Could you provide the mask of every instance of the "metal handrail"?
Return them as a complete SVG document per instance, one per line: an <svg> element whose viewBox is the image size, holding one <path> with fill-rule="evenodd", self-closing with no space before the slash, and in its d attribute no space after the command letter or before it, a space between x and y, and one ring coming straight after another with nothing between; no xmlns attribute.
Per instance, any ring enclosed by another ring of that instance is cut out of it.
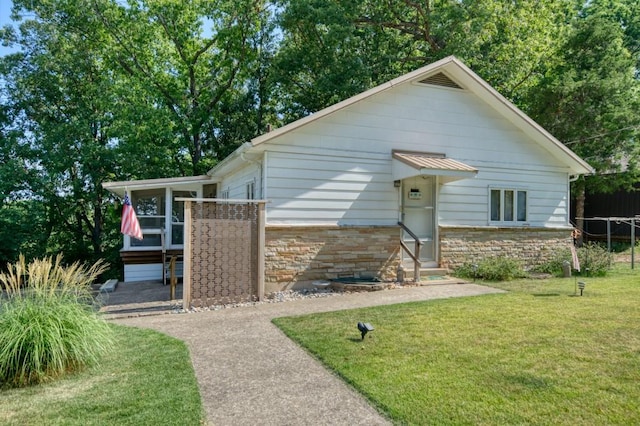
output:
<svg viewBox="0 0 640 426"><path fill-rule="evenodd" d="M420 243L419 237L404 224L403 222L399 221L398 224L401 228L407 232L412 238L420 244L424 244L421 242Z"/></svg>
<svg viewBox="0 0 640 426"><path fill-rule="evenodd" d="M419 262L419 259L412 253L408 247L404 242L405 241L400 240L400 244L401 246L412 259L415 262Z"/></svg>
<svg viewBox="0 0 640 426"><path fill-rule="evenodd" d="M407 252L414 262L414 281L419 283L420 279L420 270L421 266L420 257L420 247L423 243L420 241L419 237L406 226L403 222L399 221L398 225L414 239L415 245L414 253L411 252L408 247L401 238L400 243L402 248Z"/></svg>

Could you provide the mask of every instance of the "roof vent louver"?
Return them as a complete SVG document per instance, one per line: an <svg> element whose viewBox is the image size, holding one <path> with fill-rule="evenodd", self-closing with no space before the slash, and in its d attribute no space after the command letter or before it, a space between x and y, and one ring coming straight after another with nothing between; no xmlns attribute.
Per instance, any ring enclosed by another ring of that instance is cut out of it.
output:
<svg viewBox="0 0 640 426"><path fill-rule="evenodd" d="M452 80L449 77L442 73L438 73L419 81L419 83L439 86L458 89L462 89L462 87Z"/></svg>

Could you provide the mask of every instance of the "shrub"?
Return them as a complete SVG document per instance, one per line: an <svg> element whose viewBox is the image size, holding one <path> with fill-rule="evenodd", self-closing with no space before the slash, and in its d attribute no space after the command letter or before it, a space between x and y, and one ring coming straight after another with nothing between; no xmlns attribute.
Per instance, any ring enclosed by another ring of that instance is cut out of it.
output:
<svg viewBox="0 0 640 426"><path fill-rule="evenodd" d="M99 261L88 269L77 262L67 267L62 266L62 256L33 261L27 266L22 255L17 263L9 266L7 272L0 275L0 281L6 293L0 304L0 384L7 386L22 386L43 382L97 362L100 356L112 343L112 331L108 324L98 316L92 303L90 284L105 270L105 265Z"/></svg>
<svg viewBox="0 0 640 426"><path fill-rule="evenodd" d="M577 253L581 268L580 275L603 276L608 272L613 258L611 253L608 253L606 248L596 243L588 243L577 249ZM562 266L564 262L568 262L572 265L572 259L571 250L568 248L557 251L553 258L547 262L537 266L534 270L537 272L542 272L551 273L558 276L562 276Z"/></svg>
<svg viewBox="0 0 640 426"><path fill-rule="evenodd" d="M535 272L552 274L556 276L563 276L563 264L568 261L570 265L572 261L571 250L568 248L555 251L553 257L549 260L541 264L535 266L532 270Z"/></svg>
<svg viewBox="0 0 640 426"><path fill-rule="evenodd" d="M526 274L522 268L520 262L515 259L504 256L498 256L483 259L475 263L471 262L467 262L461 266L455 269L454 274L459 277L466 278L482 279L492 281L503 281L526 276Z"/></svg>
<svg viewBox="0 0 640 426"><path fill-rule="evenodd" d="M611 266L613 258L612 254L608 252L606 248L596 243L588 243L581 247L577 251L579 260L581 264L581 274L592 276L605 276L609 270Z"/></svg>

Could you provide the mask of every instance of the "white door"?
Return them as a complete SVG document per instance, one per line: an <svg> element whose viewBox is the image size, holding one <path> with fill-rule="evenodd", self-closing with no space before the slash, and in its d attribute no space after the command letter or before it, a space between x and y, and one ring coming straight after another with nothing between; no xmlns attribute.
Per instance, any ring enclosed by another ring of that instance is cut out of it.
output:
<svg viewBox="0 0 640 426"><path fill-rule="evenodd" d="M405 179L402 183L402 221L420 240L423 243L420 249L420 259L424 267L437 266L435 260L435 178L426 176L419 176L417 177ZM414 252L415 241L407 232L403 231L403 240L408 247ZM411 259L405 252L403 261L411 261Z"/></svg>

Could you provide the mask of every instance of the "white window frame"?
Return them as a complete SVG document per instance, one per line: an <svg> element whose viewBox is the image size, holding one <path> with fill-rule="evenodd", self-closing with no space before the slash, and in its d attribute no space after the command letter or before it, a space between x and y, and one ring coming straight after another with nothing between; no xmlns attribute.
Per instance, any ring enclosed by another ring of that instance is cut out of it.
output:
<svg viewBox="0 0 640 426"><path fill-rule="evenodd" d="M144 241L144 236L158 235L161 241L163 237L162 235L165 225L166 227L166 206L167 202L166 198L167 192L165 188L151 188L149 189L138 190L131 191L130 195L132 204L141 223L141 228L143 235L143 243ZM153 192L162 193L163 191L164 203L165 213L161 215L142 215L137 209L138 192ZM125 235L124 238L124 246L125 250L134 251L156 250L161 249L162 245L137 245L138 241L134 241L132 237ZM162 220L162 225L155 227L147 227L143 225L144 221L144 218L154 218Z"/></svg>
<svg viewBox="0 0 640 426"><path fill-rule="evenodd" d="M529 208L530 192L527 188L515 187L490 186L488 193L488 220L490 224L506 225L511 226L529 226ZM500 202L499 209L499 217L497 220L493 218L493 206L492 199L494 191L499 191ZM512 219L506 221L505 217L508 212L505 208L506 206L505 198L508 193L512 193L513 195L512 210L511 211ZM524 193L525 198L524 209L525 216L523 220L518 219L520 212L518 198L521 196L520 193Z"/></svg>
<svg viewBox="0 0 640 426"><path fill-rule="evenodd" d="M165 187L160 189L164 192L164 201L165 215L149 216L147 217L155 217L164 219L162 227L148 228L142 227L143 235L161 235L161 240L163 235L166 249L182 249L184 244L172 244L173 232L173 224L180 224L184 227L184 222L174 221L172 211L174 198L183 195L174 195L175 192L194 192L196 197L202 195L202 189L195 190L188 190L179 188ZM124 235L123 248L128 251L143 251L148 250L152 251L162 249L162 245L135 245L130 236ZM144 216L140 215L139 218ZM130 191L133 193L136 191Z"/></svg>
<svg viewBox="0 0 640 426"><path fill-rule="evenodd" d="M173 243L174 234L174 226L178 225L182 227L183 241L184 239L184 202L181 202L183 219L182 221L176 219L180 219L174 216L173 205L175 198L181 198L198 197L202 190L196 191L180 189L169 188L167 197L168 201L167 206L167 212L171 212L166 217L167 222L166 227L165 240L165 244L168 248L175 249L184 249L184 243ZM183 194L179 194L182 193L189 193L189 195Z"/></svg>

